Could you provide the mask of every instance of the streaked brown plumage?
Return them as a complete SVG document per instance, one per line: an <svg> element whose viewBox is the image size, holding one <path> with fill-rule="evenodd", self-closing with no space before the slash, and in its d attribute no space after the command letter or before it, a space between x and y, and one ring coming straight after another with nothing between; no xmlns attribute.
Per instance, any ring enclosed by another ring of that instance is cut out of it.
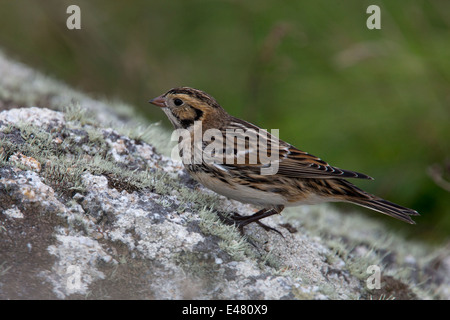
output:
<svg viewBox="0 0 450 320"><path fill-rule="evenodd" d="M417 212L413 210L393 203L363 191L344 178L373 179L367 175L334 167L319 158L298 149L282 140L278 140L268 133L254 125L230 115L221 107L213 97L199 90L187 87L182 87L173 89L149 102L162 108L176 129L188 129L192 134L195 121L201 121L203 133L210 129L218 129L224 136L227 129L238 133L231 152L233 159L232 163L224 161L218 164L207 163L203 161L199 163L185 163L185 167L192 177L210 189L227 197L246 203L250 203L264 207L253 215L247 217L236 215L233 220L240 228L252 222L257 222L261 219L276 213L280 213L286 206L294 206L304 204L314 204L324 202L347 202L356 204L382 213L409 223L414 224L410 216L418 216ZM276 146L278 151L277 172L271 175L261 175L261 169L264 165L259 157L259 152L264 146L263 142L267 142L267 152L271 146ZM262 143L254 144L245 140L245 134L239 135L239 129L244 130L249 129L258 130ZM238 162L238 143L241 147L245 144L245 163ZM249 160L257 153L256 162ZM201 146L203 150L207 144L203 142ZM224 160L227 150L223 149Z"/></svg>

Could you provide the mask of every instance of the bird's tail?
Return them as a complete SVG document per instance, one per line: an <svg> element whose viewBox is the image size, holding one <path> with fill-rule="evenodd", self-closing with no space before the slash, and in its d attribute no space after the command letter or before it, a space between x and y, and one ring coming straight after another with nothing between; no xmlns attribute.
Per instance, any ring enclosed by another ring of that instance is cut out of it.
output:
<svg viewBox="0 0 450 320"><path fill-rule="evenodd" d="M415 224L411 217L412 216L419 216L418 212L412 209L407 208L378 197L374 195L368 193L360 189L349 182L345 180L338 180L341 188L345 190L345 196L342 197L341 200L374 210L392 217L403 221L411 224Z"/></svg>

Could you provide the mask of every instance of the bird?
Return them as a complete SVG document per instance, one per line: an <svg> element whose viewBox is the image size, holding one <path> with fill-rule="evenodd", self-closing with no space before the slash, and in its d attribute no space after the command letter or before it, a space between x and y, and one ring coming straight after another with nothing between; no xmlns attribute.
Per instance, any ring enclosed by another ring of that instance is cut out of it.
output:
<svg viewBox="0 0 450 320"><path fill-rule="evenodd" d="M260 220L282 212L285 207L317 204L327 202L343 202L355 204L381 213L411 224L416 224L410 216L418 216L419 212L394 203L360 189L346 179L357 179L374 180L370 176L354 171L346 170L332 166L320 158L301 150L253 124L228 114L215 98L203 91L189 87L175 87L148 102L162 109L175 129L184 132L184 136L180 135L178 147L185 168L191 177L207 188L228 198L258 206L260 210L250 215L243 215L236 213L228 217L220 216L226 223L233 224L241 230L249 224L255 222L267 230L279 231L264 224ZM210 138L205 138L208 132Z"/></svg>

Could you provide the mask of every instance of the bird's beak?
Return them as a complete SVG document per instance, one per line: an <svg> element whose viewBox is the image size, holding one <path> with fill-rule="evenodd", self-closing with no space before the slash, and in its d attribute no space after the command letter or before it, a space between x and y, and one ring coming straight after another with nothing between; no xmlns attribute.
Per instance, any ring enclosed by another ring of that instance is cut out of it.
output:
<svg viewBox="0 0 450 320"><path fill-rule="evenodd" d="M165 100L163 96L161 96L163 95L159 96L149 101L149 103L153 104L160 107L166 107L165 102Z"/></svg>

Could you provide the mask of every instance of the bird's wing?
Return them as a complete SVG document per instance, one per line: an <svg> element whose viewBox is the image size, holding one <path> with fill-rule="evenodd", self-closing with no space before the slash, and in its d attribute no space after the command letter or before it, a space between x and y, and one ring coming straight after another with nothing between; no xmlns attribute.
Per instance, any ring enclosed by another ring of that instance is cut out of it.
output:
<svg viewBox="0 0 450 320"><path fill-rule="evenodd" d="M323 160L306 152L299 150L291 145L288 145L280 147L280 159L278 171L278 174L294 177L309 178L356 178L373 180L373 178L365 174L333 167Z"/></svg>
<svg viewBox="0 0 450 320"><path fill-rule="evenodd" d="M306 152L302 151L272 135L266 131L256 126L234 117L227 125L226 129L233 133L234 137L233 143L228 143L224 149L224 157L222 168L229 170L243 169L244 167L253 171L272 166L276 170L273 174L302 178L352 178L369 179L374 180L370 176L357 172L341 169L330 165L321 159ZM228 158L224 158L227 153ZM229 139L229 136L224 140Z"/></svg>

